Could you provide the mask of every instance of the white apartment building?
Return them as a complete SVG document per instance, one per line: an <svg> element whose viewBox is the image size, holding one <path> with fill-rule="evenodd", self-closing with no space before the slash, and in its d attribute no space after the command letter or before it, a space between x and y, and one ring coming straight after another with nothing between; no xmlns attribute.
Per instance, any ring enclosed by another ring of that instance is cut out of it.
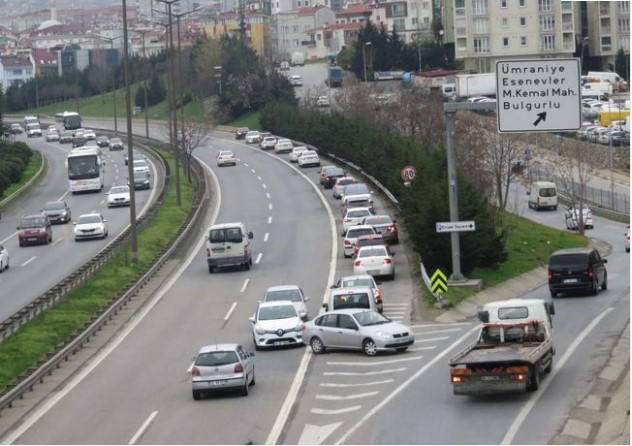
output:
<svg viewBox="0 0 632 446"><path fill-rule="evenodd" d="M576 2L553 0L453 0L446 2L446 8L452 8L455 55L455 59L464 61L464 69L482 73L495 71L495 60L517 58L552 58L573 57L576 50L576 35L579 31L575 29Z"/></svg>
<svg viewBox="0 0 632 446"><path fill-rule="evenodd" d="M594 2L586 2L586 13L588 33L585 56L590 59L590 66L604 72L608 64L613 64L617 52L622 48L629 57L630 51L630 1L596 1ZM622 76L627 73L618 73Z"/></svg>
<svg viewBox="0 0 632 446"><path fill-rule="evenodd" d="M370 6L371 13L370 18L371 22L379 28L383 26L389 33L395 30L398 34L404 43L411 43L416 42L420 39L426 39L431 38L432 8L432 3L428 0L403 0L399 1L391 1L384 3L377 3Z"/></svg>
<svg viewBox="0 0 632 446"><path fill-rule="evenodd" d="M277 46L273 50L274 57L280 60L289 60L294 52L301 52L307 60L308 57L308 48L311 43L311 37L307 34L311 30L335 23L336 19L335 13L331 9L324 6L318 6L314 7L305 7L282 13L277 14L277 31L275 45Z"/></svg>

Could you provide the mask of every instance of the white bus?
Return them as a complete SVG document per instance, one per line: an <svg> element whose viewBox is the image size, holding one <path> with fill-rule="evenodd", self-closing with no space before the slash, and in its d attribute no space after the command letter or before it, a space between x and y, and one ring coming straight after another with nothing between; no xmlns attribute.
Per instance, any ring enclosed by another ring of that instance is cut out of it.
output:
<svg viewBox="0 0 632 446"><path fill-rule="evenodd" d="M95 147L79 147L71 151L66 160L70 189L73 194L78 192L91 191L102 191L104 184L104 176L105 172L103 156L99 148Z"/></svg>
<svg viewBox="0 0 632 446"><path fill-rule="evenodd" d="M81 128L82 124L82 120L79 114L75 112L64 111L55 115L56 121L62 123L63 129L66 130L75 130Z"/></svg>

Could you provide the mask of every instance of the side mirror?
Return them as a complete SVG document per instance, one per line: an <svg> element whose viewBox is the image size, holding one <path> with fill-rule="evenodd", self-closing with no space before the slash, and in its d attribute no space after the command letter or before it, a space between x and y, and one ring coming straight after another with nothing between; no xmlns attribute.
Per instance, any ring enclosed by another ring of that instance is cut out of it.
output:
<svg viewBox="0 0 632 446"><path fill-rule="evenodd" d="M323 307L325 311L328 311L328 305L329 304L325 303L321 306Z"/></svg>
<svg viewBox="0 0 632 446"><path fill-rule="evenodd" d="M248 239L253 239L253 234L250 230L250 232L248 232Z"/></svg>
<svg viewBox="0 0 632 446"><path fill-rule="evenodd" d="M18 227L16 227L17 230L21 230L20 229L19 225Z"/></svg>
<svg viewBox="0 0 632 446"><path fill-rule="evenodd" d="M250 316L249 319L250 322L253 323L255 322L255 318L254 316Z"/></svg>
<svg viewBox="0 0 632 446"><path fill-rule="evenodd" d="M488 323L489 321L489 312L485 310L480 310L477 312L477 316L479 320L483 323Z"/></svg>
<svg viewBox="0 0 632 446"><path fill-rule="evenodd" d="M102 220L104 223L108 221L105 219Z"/></svg>
<svg viewBox="0 0 632 446"><path fill-rule="evenodd" d="M603 263L608 263L608 260L607 259L603 259Z"/></svg>
<svg viewBox="0 0 632 446"><path fill-rule="evenodd" d="M309 296L305 296L304 299L305 303L306 302L310 300L310 297Z"/></svg>

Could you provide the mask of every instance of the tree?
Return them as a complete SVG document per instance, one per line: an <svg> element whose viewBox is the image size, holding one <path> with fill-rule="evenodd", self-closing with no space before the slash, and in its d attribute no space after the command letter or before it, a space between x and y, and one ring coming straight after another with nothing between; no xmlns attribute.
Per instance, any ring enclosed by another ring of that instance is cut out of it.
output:
<svg viewBox="0 0 632 446"><path fill-rule="evenodd" d="M165 99L166 95L166 89L158 74L154 71L152 74L148 88L148 95L147 99L148 103L148 106L153 106L159 103Z"/></svg>
<svg viewBox="0 0 632 446"><path fill-rule="evenodd" d="M194 150L209 139L212 134L215 124L210 125L204 123L195 121L185 120L181 125L178 135L178 146L184 158L184 163L187 174L187 178L191 181L191 162Z"/></svg>
<svg viewBox="0 0 632 446"><path fill-rule="evenodd" d="M614 71L621 76L627 81L629 82L630 64L630 60L628 55L627 57L624 51L621 47L616 54L615 59L614 67Z"/></svg>

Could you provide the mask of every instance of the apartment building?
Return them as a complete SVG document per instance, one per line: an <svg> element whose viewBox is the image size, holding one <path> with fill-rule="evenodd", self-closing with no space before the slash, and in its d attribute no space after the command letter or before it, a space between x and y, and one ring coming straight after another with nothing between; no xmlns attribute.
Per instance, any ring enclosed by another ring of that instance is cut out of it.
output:
<svg viewBox="0 0 632 446"><path fill-rule="evenodd" d="M18 85L34 78L34 61L30 55L11 55L9 56L0 56L0 79L2 88L5 90L13 85Z"/></svg>
<svg viewBox="0 0 632 446"><path fill-rule="evenodd" d="M355 21L354 23L336 23L306 31L309 38L306 42L307 59L318 59L325 58L330 55L336 55L345 46L351 45L357 38L358 34L364 25Z"/></svg>
<svg viewBox="0 0 632 446"><path fill-rule="evenodd" d="M608 64L614 64L616 53L622 48L629 59L630 49L630 1L596 1L594 2L585 2L585 8L587 32L581 39L588 37L585 41L585 56L588 60L588 67L600 71L605 71ZM627 73L618 73L623 76Z"/></svg>
<svg viewBox="0 0 632 446"><path fill-rule="evenodd" d="M246 26L246 42L259 56L266 60L270 60L272 56L272 40L271 17L260 12L250 11L244 11L244 18ZM204 33L208 36L214 38L218 38L222 35L227 34L231 36L236 35L239 31L239 14L235 11L231 11L213 16L211 24L204 27Z"/></svg>
<svg viewBox="0 0 632 446"><path fill-rule="evenodd" d="M274 47L273 50L275 59L280 60L290 60L293 53L298 52L302 53L307 60L308 58L308 49L311 44L311 40L307 31L336 23L336 15L329 7L321 6L299 8L285 13L281 13L277 15L276 37L273 42Z"/></svg>

